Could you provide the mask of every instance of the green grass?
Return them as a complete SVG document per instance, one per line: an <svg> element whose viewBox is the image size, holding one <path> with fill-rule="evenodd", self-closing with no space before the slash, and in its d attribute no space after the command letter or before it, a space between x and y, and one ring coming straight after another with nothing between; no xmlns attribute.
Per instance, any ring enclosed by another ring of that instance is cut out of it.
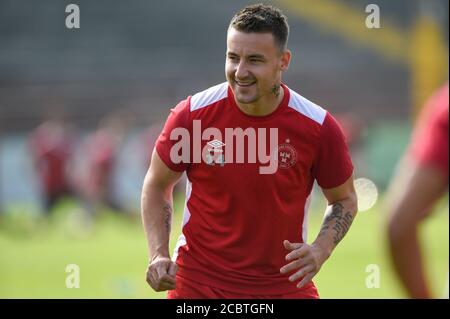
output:
<svg viewBox="0 0 450 319"><path fill-rule="evenodd" d="M349 232L336 249L330 258L323 266L315 280L322 298L402 298L406 297L393 271L387 252L387 244L382 227L383 215L379 204L367 212L359 212ZM448 206L441 203L421 228L421 234L427 270L435 296L441 297L447 280L449 266L448 261L449 237ZM365 280L370 280L370 276L374 272L370 265L377 265L380 275L379 288L367 288ZM311 234L316 234L320 227L321 219L316 217L310 222ZM308 240L311 241L313 236L311 235Z"/></svg>
<svg viewBox="0 0 450 319"><path fill-rule="evenodd" d="M18 219L13 226L4 216L0 222L0 298L165 298L166 294L153 292L145 283L145 272L147 264L146 243L142 227L138 220L128 220L114 214L105 214L99 217L95 224L89 229L89 224L74 224L69 211L73 210L70 205L64 205L50 223L37 220ZM394 276L386 255L385 244L381 228L381 214L379 206L369 211L359 213L348 235L341 243L316 277L315 280L322 298L400 298L405 297ZM448 207L444 203L438 210L424 225L423 236L427 242L426 247L427 262L434 289L438 294L442 291L448 272ZM80 266L80 289L68 289L65 285L67 273L65 271L67 264L76 264ZM373 263L380 267L381 284L379 288L370 289L366 287L366 267ZM180 229L182 205L182 198L177 198L171 245L173 251ZM311 213L309 240L317 233L321 222L321 212ZM86 230L79 236L79 229Z"/></svg>

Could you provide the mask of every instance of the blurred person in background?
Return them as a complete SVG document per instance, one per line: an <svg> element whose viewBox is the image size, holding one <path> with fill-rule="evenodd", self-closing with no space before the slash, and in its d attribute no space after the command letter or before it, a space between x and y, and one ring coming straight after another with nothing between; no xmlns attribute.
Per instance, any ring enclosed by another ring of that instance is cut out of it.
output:
<svg viewBox="0 0 450 319"><path fill-rule="evenodd" d="M419 226L430 214L435 203L448 192L449 154L449 89L448 82L432 96L424 106L412 135L411 141L408 149L399 163L396 174L391 182L387 200L388 214L387 226L389 249L396 272L409 296L413 298L433 298L430 288L430 283L425 270L425 263L423 259L423 254L418 237Z"/></svg>
<svg viewBox="0 0 450 319"><path fill-rule="evenodd" d="M81 171L83 171L82 176L78 183L80 191L90 214L95 215L100 210L106 208L118 213L126 213L127 211L118 198L114 188L114 175L120 148L125 137L127 127L129 118L127 113L116 111L107 115L100 120L97 129L86 137L82 145L81 150L82 158L79 160L84 161Z"/></svg>
<svg viewBox="0 0 450 319"><path fill-rule="evenodd" d="M74 140L72 128L65 122L62 115L58 115L57 112L52 112L50 116L32 132L29 138L29 147L31 155L43 198L44 210L48 216L54 207L62 198L75 195L74 186L70 178L69 172L71 159L73 154Z"/></svg>
<svg viewBox="0 0 450 319"><path fill-rule="evenodd" d="M150 166L151 158L152 153L156 142L160 134L160 133L164 126L164 122L157 122L153 124L144 129L144 130L140 136L141 141L140 144L144 146L142 148L144 151L144 155L143 153L145 165L146 169Z"/></svg>

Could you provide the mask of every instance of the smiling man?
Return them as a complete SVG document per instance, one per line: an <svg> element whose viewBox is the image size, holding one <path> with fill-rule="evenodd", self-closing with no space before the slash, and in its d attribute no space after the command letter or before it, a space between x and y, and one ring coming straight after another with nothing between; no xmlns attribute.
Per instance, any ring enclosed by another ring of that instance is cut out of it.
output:
<svg viewBox="0 0 450 319"><path fill-rule="evenodd" d="M142 193L142 216L147 238L150 261L147 271L147 282L156 291L169 290L168 298L319 298L318 293L312 279L347 232L357 212L357 202L353 184L353 166L342 132L333 117L324 109L308 100L282 83L282 73L288 69L292 53L287 48L289 28L286 17L275 7L263 5L252 5L238 12L232 19L228 29L225 72L227 81L189 97L173 108L153 152L151 164L144 181ZM185 171L188 180L182 232L171 259L169 251L172 210L172 188ZM309 198L315 179L322 189L328 203L323 224L319 234L311 244L307 244L307 219ZM266 165L268 157L276 160L276 169L263 172L260 167ZM222 140L229 132L233 132L236 138ZM197 122L201 122L202 132L194 132ZM227 153L234 150L234 157Z"/></svg>

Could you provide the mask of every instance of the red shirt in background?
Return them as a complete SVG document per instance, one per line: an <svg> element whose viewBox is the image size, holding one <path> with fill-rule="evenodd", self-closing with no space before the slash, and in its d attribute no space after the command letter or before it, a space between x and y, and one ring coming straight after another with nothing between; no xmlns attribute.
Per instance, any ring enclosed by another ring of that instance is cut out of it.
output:
<svg viewBox="0 0 450 319"><path fill-rule="evenodd" d="M429 99L421 113L412 137L409 153L420 165L428 166L432 166L442 171L445 176L448 176L449 170L449 86L447 82L444 86Z"/></svg>
<svg viewBox="0 0 450 319"><path fill-rule="evenodd" d="M117 147L117 142L115 136L106 130L101 129L91 134L87 139L86 154L88 163L87 180L87 184L88 196L100 199L107 194L106 190L109 188L114 167Z"/></svg>
<svg viewBox="0 0 450 319"><path fill-rule="evenodd" d="M37 167L37 173L46 194L52 196L68 190L69 186L66 169L72 153L73 142L64 127L58 123L49 121L42 124L33 132L30 138L30 147L35 164Z"/></svg>

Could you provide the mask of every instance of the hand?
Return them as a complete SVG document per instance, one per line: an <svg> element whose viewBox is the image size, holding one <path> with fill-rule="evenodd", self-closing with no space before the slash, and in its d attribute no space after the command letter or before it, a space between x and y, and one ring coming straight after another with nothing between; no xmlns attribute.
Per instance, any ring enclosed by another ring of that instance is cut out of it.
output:
<svg viewBox="0 0 450 319"><path fill-rule="evenodd" d="M150 263L147 270L146 277L147 282L154 290L158 292L167 290L171 290L175 289L176 285L176 281L175 276L178 269L176 263L172 262L170 258L157 256Z"/></svg>
<svg viewBox="0 0 450 319"><path fill-rule="evenodd" d="M285 274L296 270L298 270L289 277L289 281L293 282L300 279L302 280L297 284L297 288L302 288L317 274L326 258L320 248L313 245L309 245L305 243L291 243L287 240L283 240L284 247L291 251L286 256L286 260L291 262L280 268L280 273Z"/></svg>

